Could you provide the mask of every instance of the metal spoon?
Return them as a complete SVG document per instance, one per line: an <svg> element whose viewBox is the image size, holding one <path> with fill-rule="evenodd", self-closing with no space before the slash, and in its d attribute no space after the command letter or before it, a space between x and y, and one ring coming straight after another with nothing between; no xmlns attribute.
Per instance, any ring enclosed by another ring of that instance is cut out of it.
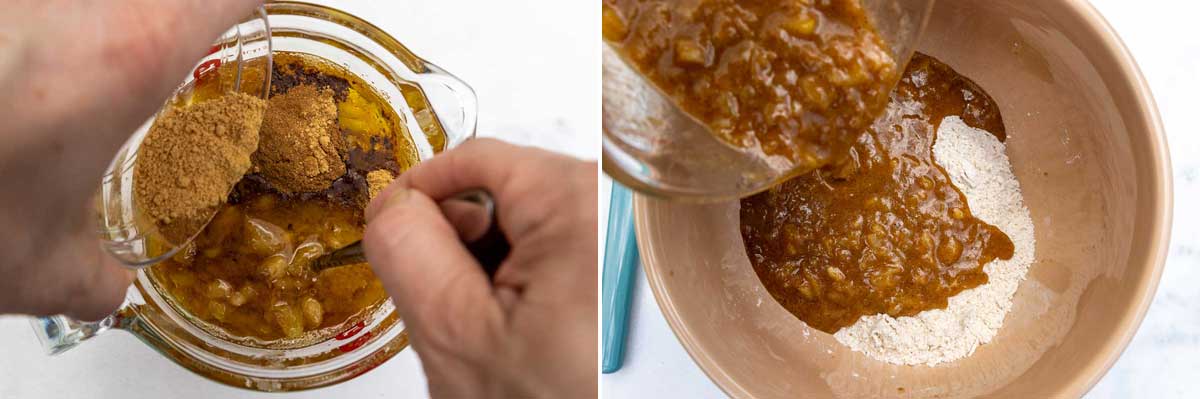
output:
<svg viewBox="0 0 1200 399"><path fill-rule="evenodd" d="M474 189L459 194L442 201L439 205L444 215L456 229L459 237L490 278L494 275L501 262L506 258L512 248L500 229L496 219L496 211L493 197L484 189ZM317 258L310 265L311 270L318 272L329 268L367 262L361 241L357 241L342 248Z"/></svg>

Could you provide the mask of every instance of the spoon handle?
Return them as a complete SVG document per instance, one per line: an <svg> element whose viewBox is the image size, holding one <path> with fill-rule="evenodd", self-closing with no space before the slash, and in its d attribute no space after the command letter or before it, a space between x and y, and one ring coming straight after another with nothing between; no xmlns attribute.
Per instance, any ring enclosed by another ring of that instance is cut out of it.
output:
<svg viewBox="0 0 1200 399"><path fill-rule="evenodd" d="M313 260L310 264L310 267L313 272L319 272L329 268L366 262L366 259L361 240L360 240Z"/></svg>
<svg viewBox="0 0 1200 399"><path fill-rule="evenodd" d="M606 374L617 372L623 366L629 324L628 322L632 291L636 285L635 281L639 267L639 258L632 212L632 194L628 188L614 182L612 186L605 243L604 262L602 278L602 372Z"/></svg>

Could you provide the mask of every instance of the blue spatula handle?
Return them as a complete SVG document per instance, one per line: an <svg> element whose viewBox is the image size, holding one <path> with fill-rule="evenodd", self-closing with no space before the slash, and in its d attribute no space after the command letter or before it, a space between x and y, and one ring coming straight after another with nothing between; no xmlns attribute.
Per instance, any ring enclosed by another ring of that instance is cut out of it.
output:
<svg viewBox="0 0 1200 399"><path fill-rule="evenodd" d="M602 372L608 374L618 370L622 367L626 340L631 290L639 259L633 224L632 203L632 194L627 188L614 182L612 188L606 240L602 284L602 313L603 317L602 340Z"/></svg>

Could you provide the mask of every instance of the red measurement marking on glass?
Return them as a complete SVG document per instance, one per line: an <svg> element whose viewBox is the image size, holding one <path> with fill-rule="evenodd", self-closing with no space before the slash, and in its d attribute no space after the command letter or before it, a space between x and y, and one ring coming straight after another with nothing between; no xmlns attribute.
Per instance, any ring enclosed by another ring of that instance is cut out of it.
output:
<svg viewBox="0 0 1200 399"><path fill-rule="evenodd" d="M193 72L193 79L199 80L201 76L207 73L215 70L220 67L221 63L221 59L213 59L200 64Z"/></svg>
<svg viewBox="0 0 1200 399"><path fill-rule="evenodd" d="M201 76L220 67L221 63L220 57L212 60L202 63L193 70L193 78L198 81L201 77ZM208 52L207 55L211 55L221 50L221 45L213 45Z"/></svg>
<svg viewBox="0 0 1200 399"><path fill-rule="evenodd" d="M348 339L352 337L363 329L365 328L365 321L360 321L348 329L336 335L335 339L340 341Z"/></svg>
<svg viewBox="0 0 1200 399"><path fill-rule="evenodd" d="M341 352L349 352L360 347L366 343L372 335L372 334L369 330L357 339L348 343L338 347Z"/></svg>

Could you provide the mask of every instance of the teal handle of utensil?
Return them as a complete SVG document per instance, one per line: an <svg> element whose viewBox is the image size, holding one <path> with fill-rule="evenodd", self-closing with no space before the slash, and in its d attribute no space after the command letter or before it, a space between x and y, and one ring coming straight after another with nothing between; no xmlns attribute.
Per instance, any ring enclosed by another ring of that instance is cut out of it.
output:
<svg viewBox="0 0 1200 399"><path fill-rule="evenodd" d="M639 257L633 223L632 204L632 194L626 187L614 182L612 188L605 248L604 266L602 280L602 372L607 374L619 370L623 364L627 332L630 301L635 273L639 263Z"/></svg>

